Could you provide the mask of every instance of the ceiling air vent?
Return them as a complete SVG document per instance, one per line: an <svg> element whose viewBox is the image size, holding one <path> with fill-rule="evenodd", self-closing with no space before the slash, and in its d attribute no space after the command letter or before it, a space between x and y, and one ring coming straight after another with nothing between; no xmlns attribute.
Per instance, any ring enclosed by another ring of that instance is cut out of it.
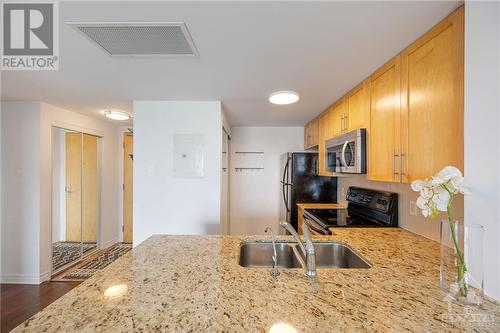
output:
<svg viewBox="0 0 500 333"><path fill-rule="evenodd" d="M198 54L185 23L100 23L68 23L112 56L197 56Z"/></svg>

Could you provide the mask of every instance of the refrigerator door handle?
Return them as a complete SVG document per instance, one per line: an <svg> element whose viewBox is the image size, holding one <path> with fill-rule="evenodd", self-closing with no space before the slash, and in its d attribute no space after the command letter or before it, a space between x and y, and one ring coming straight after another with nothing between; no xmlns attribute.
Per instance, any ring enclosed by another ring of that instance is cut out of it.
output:
<svg viewBox="0 0 500 333"><path fill-rule="evenodd" d="M288 206L288 201L287 197L288 195L288 191L284 183L282 187L283 194L283 198L285 206L286 211L289 212L290 212L290 210Z"/></svg>
<svg viewBox="0 0 500 333"><path fill-rule="evenodd" d="M282 183L286 183L286 178L288 171L289 164L291 157L288 157L287 160L286 164L285 164L283 172Z"/></svg>
<svg viewBox="0 0 500 333"><path fill-rule="evenodd" d="M286 182L287 178L289 165L291 158L292 157L288 157L284 168L282 182L281 181L282 184L283 198L285 206L287 212L290 212L290 210L288 206L288 190L286 187L286 186L290 186L293 184ZM286 194L285 192L286 190Z"/></svg>

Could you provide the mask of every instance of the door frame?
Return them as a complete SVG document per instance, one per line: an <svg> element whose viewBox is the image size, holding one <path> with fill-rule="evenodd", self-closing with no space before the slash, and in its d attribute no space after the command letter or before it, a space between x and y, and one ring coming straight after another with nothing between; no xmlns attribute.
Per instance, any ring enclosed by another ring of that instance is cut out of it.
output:
<svg viewBox="0 0 500 333"><path fill-rule="evenodd" d="M73 265L81 261L88 256L96 252L102 248L101 240L102 204L103 178L102 171L103 173L102 163L103 141L104 137L103 132L63 122L55 121L49 121L50 129L50 142L49 146L50 152L50 182L51 186L50 197L50 237L48 238L49 244L49 250L50 276L49 280L55 275L59 273L70 266L66 266L56 271L53 270L52 261L52 253L53 255L52 247L53 241L52 237L53 219L53 204L54 198L53 183L54 179L53 166L54 153L53 148L53 129L60 129L69 131L78 132L98 137L97 144L97 171L99 184L98 189L98 203L97 207L98 211L97 221L98 225L97 230L97 246L96 250L90 252L85 256L83 256L72 264Z"/></svg>
<svg viewBox="0 0 500 333"><path fill-rule="evenodd" d="M129 128L133 130L133 125L129 126L124 126L120 127L118 132L119 140L119 145L120 145L119 149L120 153L119 163L119 175L120 179L119 184L120 185L119 206L118 241L123 243L124 227L124 193L123 189L124 173L124 134L130 132ZM132 222L133 225L133 219Z"/></svg>

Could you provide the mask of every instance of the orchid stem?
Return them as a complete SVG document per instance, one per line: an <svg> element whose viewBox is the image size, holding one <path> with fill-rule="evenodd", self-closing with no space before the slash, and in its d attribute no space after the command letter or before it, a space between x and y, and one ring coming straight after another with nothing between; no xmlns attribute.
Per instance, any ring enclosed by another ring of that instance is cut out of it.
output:
<svg viewBox="0 0 500 333"><path fill-rule="evenodd" d="M463 254L458 244L455 233L455 229L454 225L452 221L452 215L451 210L452 204L454 197L454 193L449 190L445 184L443 186L446 191L450 194L450 199L447 205L447 213L449 228L450 226L451 235L454 245L456 251L460 261L459 265L457 267L457 282L461 292L462 296L467 297L468 292L468 288L467 283L464 278L465 273L467 270Z"/></svg>

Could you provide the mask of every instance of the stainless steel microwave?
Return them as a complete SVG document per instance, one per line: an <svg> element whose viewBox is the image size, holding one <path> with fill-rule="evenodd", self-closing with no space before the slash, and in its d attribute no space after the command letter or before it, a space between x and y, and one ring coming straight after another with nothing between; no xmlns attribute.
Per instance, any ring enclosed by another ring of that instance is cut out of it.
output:
<svg viewBox="0 0 500 333"><path fill-rule="evenodd" d="M325 169L330 172L360 174L366 173L366 129L358 129L333 138L326 141Z"/></svg>

